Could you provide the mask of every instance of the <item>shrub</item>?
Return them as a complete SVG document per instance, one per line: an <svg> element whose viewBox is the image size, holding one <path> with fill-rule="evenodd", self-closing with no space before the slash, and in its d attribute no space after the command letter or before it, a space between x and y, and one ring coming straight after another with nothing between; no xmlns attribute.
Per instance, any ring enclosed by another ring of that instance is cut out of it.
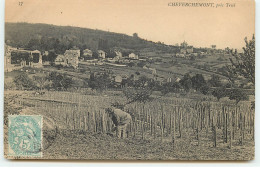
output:
<svg viewBox="0 0 260 173"><path fill-rule="evenodd" d="M186 92L188 92L192 87L192 83L190 75L188 73L184 75L184 76L180 81L181 86L183 87Z"/></svg>
<svg viewBox="0 0 260 173"><path fill-rule="evenodd" d="M234 100L236 101L236 105L237 104L241 101L250 99L249 98L248 96L243 90L239 89L233 89L229 92L228 96L229 94L229 98L230 100Z"/></svg>
<svg viewBox="0 0 260 173"><path fill-rule="evenodd" d="M33 80L30 78L29 77L26 73L22 73L20 74L14 78L14 83L15 83L17 88L22 90L26 89L24 90L31 90L36 88L36 86Z"/></svg>
<svg viewBox="0 0 260 173"><path fill-rule="evenodd" d="M72 79L68 77L63 74L55 73L57 72L54 72L50 73L50 74L47 79L51 81L52 85L52 88L56 90L66 90L72 86L73 82L73 80Z"/></svg>
<svg viewBox="0 0 260 173"><path fill-rule="evenodd" d="M207 82L211 85L209 86L216 87L220 87L222 85L220 80L219 76L215 75L212 75L211 79Z"/></svg>
<svg viewBox="0 0 260 173"><path fill-rule="evenodd" d="M226 96L227 95L226 88L224 87L220 87L215 89L214 89L212 93L213 96L217 98L218 101L222 98Z"/></svg>
<svg viewBox="0 0 260 173"><path fill-rule="evenodd" d="M206 86L206 82L202 74L197 74L191 78L192 83L192 87L197 90L201 90L199 89L204 86L205 84Z"/></svg>

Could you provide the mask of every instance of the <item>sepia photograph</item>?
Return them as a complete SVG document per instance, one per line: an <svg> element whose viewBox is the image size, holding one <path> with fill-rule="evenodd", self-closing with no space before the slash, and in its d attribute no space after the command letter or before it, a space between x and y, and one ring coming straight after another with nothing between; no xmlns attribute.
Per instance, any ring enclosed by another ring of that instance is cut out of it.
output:
<svg viewBox="0 0 260 173"><path fill-rule="evenodd" d="M176 161L183 160L246 161L255 159L255 0L249 0L132 0L13 0L5 0L4 60L4 156L8 159L91 160L124 161Z"/></svg>

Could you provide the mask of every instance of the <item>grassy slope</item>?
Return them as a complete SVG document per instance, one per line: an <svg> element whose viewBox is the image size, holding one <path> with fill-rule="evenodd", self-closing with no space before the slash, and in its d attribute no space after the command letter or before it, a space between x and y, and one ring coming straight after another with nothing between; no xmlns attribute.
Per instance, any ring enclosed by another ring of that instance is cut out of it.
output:
<svg viewBox="0 0 260 173"><path fill-rule="evenodd" d="M227 63L228 63L228 59L227 55L212 55L201 59L197 59L193 61L185 59L179 58L164 58L163 59L164 55L173 55L175 51L176 51L174 47L168 47L165 45L159 44L141 39L137 39L127 35L123 34L109 32L103 31L84 28L65 26L59 26L43 24L14 23L6 23L6 40L9 40L10 44L14 46L20 46L24 47L28 43L30 39L35 38L47 37L56 38L60 39L63 42L73 41L76 46L82 47L83 45L87 45L87 47L96 47L98 43L99 38L103 39L108 40L108 45L112 47L120 47L126 49L138 50L143 53L147 56L157 56L163 60L162 64L152 64L152 67L155 67L159 76L165 78L175 76L182 77L185 73L189 72L194 74L199 73L204 74L207 78L211 76L215 72L211 72L196 68L196 65L202 65L206 64L209 68L214 66L220 68ZM131 68L127 67L122 67L100 66L102 68L110 68L116 74L121 74L121 73L129 75L129 76L139 70L143 75L147 75L152 78L151 71L136 67ZM82 68L97 69L97 71L99 67L86 66ZM165 53L170 50L170 54ZM221 56L222 60L218 60ZM222 78L226 77L220 76ZM164 46L167 48L166 50ZM177 62L177 64L173 63Z"/></svg>
<svg viewBox="0 0 260 173"><path fill-rule="evenodd" d="M157 43L143 39L139 38L135 38L129 35L93 29L84 28L68 26L58 26L46 24L40 24L18 23L5 23L5 40L8 40L8 44L12 46L17 47L16 46L25 48L25 47L31 39L39 39L43 37L48 38L52 38L59 39L59 41L67 44L72 43L73 45L83 49L87 48L96 49L98 48L99 39L106 40L108 48L112 48L117 47L127 50L133 51L133 50L137 51L143 49L148 49L161 50L173 52L176 51L176 47L166 45ZM53 47L49 48L53 50Z"/></svg>

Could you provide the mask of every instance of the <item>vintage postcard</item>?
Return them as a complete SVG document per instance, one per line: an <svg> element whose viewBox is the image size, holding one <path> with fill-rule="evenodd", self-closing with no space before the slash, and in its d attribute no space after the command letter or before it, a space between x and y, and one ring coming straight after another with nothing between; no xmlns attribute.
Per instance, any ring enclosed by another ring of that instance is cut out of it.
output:
<svg viewBox="0 0 260 173"><path fill-rule="evenodd" d="M255 13L255 1L249 0L105 0L5 0L5 35L4 76L4 150L6 159L47 159L110 160L253 160L255 156Z"/></svg>

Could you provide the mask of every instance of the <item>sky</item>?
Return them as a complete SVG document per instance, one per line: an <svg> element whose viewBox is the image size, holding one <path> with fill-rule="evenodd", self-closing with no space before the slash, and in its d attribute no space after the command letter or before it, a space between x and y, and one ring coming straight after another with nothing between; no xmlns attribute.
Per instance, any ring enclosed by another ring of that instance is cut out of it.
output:
<svg viewBox="0 0 260 173"><path fill-rule="evenodd" d="M255 31L255 12L253 0L162 0L7 0L6 5L5 18L6 22L16 22L43 23L66 26L74 26L95 29L131 35L136 32L141 38L157 42L158 41L171 45L179 44L185 40L190 45L197 47L208 47L212 45L217 45L217 48L223 48L227 47L240 49L245 45L244 40L245 37L251 38ZM175 2L192 2L207 3L205 2L215 3L213 7L194 7L168 6ZM235 7L226 7L226 3L233 4L235 1ZM223 7L216 8L218 4L223 4Z"/></svg>

